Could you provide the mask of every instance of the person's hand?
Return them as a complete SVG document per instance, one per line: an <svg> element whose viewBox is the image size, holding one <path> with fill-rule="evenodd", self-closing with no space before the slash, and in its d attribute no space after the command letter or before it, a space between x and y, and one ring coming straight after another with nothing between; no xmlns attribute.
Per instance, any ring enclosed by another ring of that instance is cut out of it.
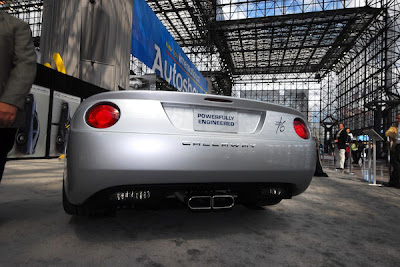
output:
<svg viewBox="0 0 400 267"><path fill-rule="evenodd" d="M6 103L0 102L0 126L7 127L7 126L11 126L14 121L15 120L18 109L18 108L12 105Z"/></svg>

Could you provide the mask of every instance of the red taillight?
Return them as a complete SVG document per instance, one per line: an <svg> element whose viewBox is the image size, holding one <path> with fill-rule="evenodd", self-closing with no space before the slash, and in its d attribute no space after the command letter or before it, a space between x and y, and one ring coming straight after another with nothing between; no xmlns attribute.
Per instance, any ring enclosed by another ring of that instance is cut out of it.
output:
<svg viewBox="0 0 400 267"><path fill-rule="evenodd" d="M118 121L120 117L120 113L118 109L115 105L111 104L99 104L101 105L92 106L87 113L86 119L88 124L93 127L96 128L107 128L113 125Z"/></svg>
<svg viewBox="0 0 400 267"><path fill-rule="evenodd" d="M310 135L309 136L309 132L305 123L302 119L298 118L296 118L293 123L295 131L299 136L300 137L304 139L309 139Z"/></svg>

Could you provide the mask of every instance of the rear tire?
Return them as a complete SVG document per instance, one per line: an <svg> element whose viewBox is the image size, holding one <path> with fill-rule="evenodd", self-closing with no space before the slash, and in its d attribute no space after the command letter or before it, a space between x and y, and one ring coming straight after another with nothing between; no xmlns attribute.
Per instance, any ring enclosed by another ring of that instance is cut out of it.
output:
<svg viewBox="0 0 400 267"><path fill-rule="evenodd" d="M68 214L72 215L76 215L78 214L77 211L76 206L70 203L67 198L65 191L65 187L63 183L62 194L62 200L64 211Z"/></svg>
<svg viewBox="0 0 400 267"><path fill-rule="evenodd" d="M86 204L80 205L75 205L70 203L66 195L65 190L64 184L63 183L62 197L63 207L65 212L70 215L87 216L111 216L109 217L115 216L116 212L116 208L111 206L101 207L90 207Z"/></svg>
<svg viewBox="0 0 400 267"><path fill-rule="evenodd" d="M87 214L87 209L83 206L71 204L68 199L65 192L65 187L63 182L62 197L63 207L65 212L70 215L79 215L83 216Z"/></svg>

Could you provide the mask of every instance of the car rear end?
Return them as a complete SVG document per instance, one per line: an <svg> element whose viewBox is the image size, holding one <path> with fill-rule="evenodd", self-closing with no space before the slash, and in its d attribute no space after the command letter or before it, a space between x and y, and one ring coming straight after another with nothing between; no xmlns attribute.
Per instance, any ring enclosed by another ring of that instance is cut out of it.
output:
<svg viewBox="0 0 400 267"><path fill-rule="evenodd" d="M301 193L308 187L315 167L315 144L312 139L303 115L294 109L267 103L228 97L173 92L137 91L135 92L113 92L96 95L84 101L76 112L71 124L67 154L67 165L64 184L66 197L71 205L82 205L94 198L119 203L145 201L162 198L172 194L185 201L197 196L206 198L191 203L196 207L203 201L211 203L226 202L229 207L232 198L234 203L254 203L261 198L274 202L283 198L288 198Z"/></svg>

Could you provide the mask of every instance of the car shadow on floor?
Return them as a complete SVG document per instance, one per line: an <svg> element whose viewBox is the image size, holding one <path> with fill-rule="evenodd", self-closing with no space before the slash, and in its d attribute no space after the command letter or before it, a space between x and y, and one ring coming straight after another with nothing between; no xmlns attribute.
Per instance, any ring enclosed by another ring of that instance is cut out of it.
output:
<svg viewBox="0 0 400 267"><path fill-rule="evenodd" d="M258 232L263 235L258 229L263 229L267 230L273 228L285 229L289 223L286 219L279 216L279 213L267 207L256 209L249 209L241 205L235 206L230 210L192 211L178 204L178 205L156 210L124 210L118 211L115 217L90 217L72 216L69 222L74 228L76 235L81 239L92 242L108 242L116 239L123 240L135 240L170 239L182 238L186 240L191 239L199 239L250 232Z"/></svg>

